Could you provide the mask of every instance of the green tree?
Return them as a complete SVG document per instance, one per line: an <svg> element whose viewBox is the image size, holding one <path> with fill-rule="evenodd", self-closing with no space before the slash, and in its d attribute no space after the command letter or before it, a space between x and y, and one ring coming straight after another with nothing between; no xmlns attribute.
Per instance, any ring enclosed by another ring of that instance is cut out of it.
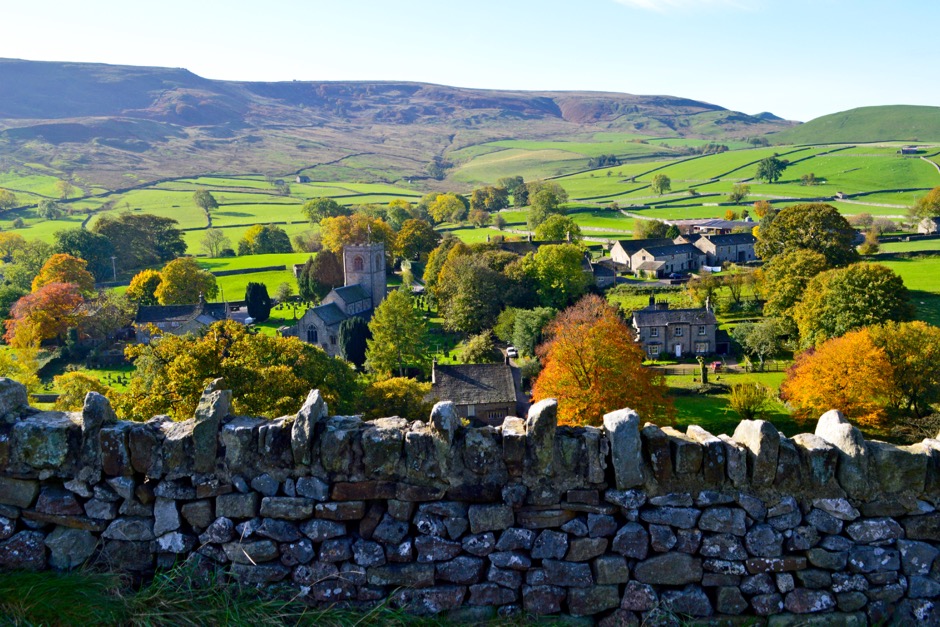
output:
<svg viewBox="0 0 940 627"><path fill-rule="evenodd" d="M750 193L750 189L749 185L742 183L735 183L732 188L732 190L729 194L728 201L734 203L739 203L744 201Z"/></svg>
<svg viewBox="0 0 940 627"><path fill-rule="evenodd" d="M560 241L569 240L575 243L581 241L582 237L582 233L580 227L569 217L555 214L550 216L536 228L535 236L537 240L544 241Z"/></svg>
<svg viewBox="0 0 940 627"><path fill-rule="evenodd" d="M772 398L772 391L765 385L753 381L733 384L728 404L741 420L753 420L766 418Z"/></svg>
<svg viewBox="0 0 940 627"><path fill-rule="evenodd" d="M464 342L460 352L460 361L466 364L495 363L500 361L500 356L495 346L492 330L486 329L480 333L470 337Z"/></svg>
<svg viewBox="0 0 940 627"><path fill-rule="evenodd" d="M257 323L266 321L270 317L271 301L265 284L256 282L249 282L246 287L245 299L248 314Z"/></svg>
<svg viewBox="0 0 940 627"><path fill-rule="evenodd" d="M409 219L402 224L396 238L396 249L401 257L407 259L416 259L423 255L429 254L438 244L441 237L439 233L433 229L430 223L424 220Z"/></svg>
<svg viewBox="0 0 940 627"><path fill-rule="evenodd" d="M200 334L162 335L159 341L127 347L126 354L135 367L126 391L115 398L115 410L125 419L146 420L157 414L167 414L178 420L191 418L200 397L207 384L218 377L223 378L227 389L233 390L233 414L272 417L297 413L311 389L318 389L332 411L341 414L351 411L358 392L354 373L345 362L330 357L321 349L292 337L283 337L254 333L239 322L228 320L215 323Z"/></svg>
<svg viewBox="0 0 940 627"><path fill-rule="evenodd" d="M812 278L829 268L825 257L817 252L804 249L798 249L776 256L758 271L760 288L765 301L763 314L780 319L784 327L783 332L791 334L796 332L796 324L793 315L793 310L802 298L807 285Z"/></svg>
<svg viewBox="0 0 940 627"><path fill-rule="evenodd" d="M403 377L408 369L426 371L430 361L425 338L426 326L424 319L415 309L410 294L403 290L395 290L388 295L376 309L368 326L373 337L367 341L366 358L366 365L369 370L385 378L390 378L394 372Z"/></svg>
<svg viewBox="0 0 940 627"><path fill-rule="evenodd" d="M503 298L506 293L508 281L503 274L489 265L487 258L482 255L470 254L470 250L463 248L456 248L451 251L437 278L434 291L438 305L440 315L444 318L444 326L450 330L468 333L477 333L486 328L492 327L503 306Z"/></svg>
<svg viewBox="0 0 940 627"><path fill-rule="evenodd" d="M289 237L283 229L275 225L255 225L246 231L239 243L239 255L290 253L293 249Z"/></svg>
<svg viewBox="0 0 940 627"><path fill-rule="evenodd" d="M340 325L338 338L339 352L343 359L355 365L358 370L362 370L366 361L367 342L372 336L367 322L361 316L353 316L343 321Z"/></svg>
<svg viewBox="0 0 940 627"><path fill-rule="evenodd" d="M325 297L331 290L344 284L344 271L339 255L329 250L324 250L319 253L306 264L301 274L301 278L298 282L301 297L305 300L318 301Z"/></svg>
<svg viewBox="0 0 940 627"><path fill-rule="evenodd" d="M829 339L841 336L850 331L889 321L903 322L913 319L914 311L908 292L900 276L888 267L873 263L857 263L849 266L820 273L808 282L803 298L793 312L800 334L801 342L804 347L818 345Z"/></svg>
<svg viewBox="0 0 940 627"><path fill-rule="evenodd" d="M912 218L919 220L940 216L940 186L937 186L921 197L920 196L911 208L909 212ZM2 201L0 201L0 208L2 208Z"/></svg>
<svg viewBox="0 0 940 627"><path fill-rule="evenodd" d="M114 277L112 259L114 248L110 240L101 234L92 232L80 227L55 232L54 237L53 250L57 253L63 253L84 259L88 262L88 269L98 281L112 280Z"/></svg>
<svg viewBox="0 0 940 627"><path fill-rule="evenodd" d="M775 256L798 249L812 250L824 255L829 266L834 267L844 266L859 260L854 241L856 232L834 206L820 203L790 205L775 215L768 213L762 221L756 235L755 252L766 261L770 261Z"/></svg>
<svg viewBox="0 0 940 627"><path fill-rule="evenodd" d="M589 279L583 268L584 254L579 246L572 244L542 245L535 254L531 253L522 260L525 274L533 281L540 306L562 309L581 297L588 289Z"/></svg>
<svg viewBox="0 0 940 627"><path fill-rule="evenodd" d="M772 318L756 323L741 323L732 329L732 336L742 347L746 355L759 361L755 370L762 371L766 360L778 354L781 348L778 326Z"/></svg>
<svg viewBox="0 0 940 627"><path fill-rule="evenodd" d="M934 412L933 406L940 402L940 328L921 321L903 322L890 322L870 327L869 332L875 345L883 349L892 367L893 383L889 399L893 407L917 418L922 418ZM931 433L921 434L927 438L937 435L934 428Z"/></svg>
<svg viewBox="0 0 940 627"><path fill-rule="evenodd" d="M156 291L162 281L162 275L157 271L150 269L145 269L133 277L126 292L129 299L141 306L153 306L158 304L158 300L156 295Z"/></svg>
<svg viewBox="0 0 940 627"><path fill-rule="evenodd" d="M557 310L547 307L539 307L530 310L520 309L515 310L511 335L511 341L521 355L534 356L536 348L542 343L544 330L557 314Z"/></svg>
<svg viewBox="0 0 940 627"><path fill-rule="evenodd" d="M420 382L413 378L394 377L387 379L372 382L364 390L361 401L360 408L366 419L374 419L389 416L397 416L413 421L417 420L426 421L430 414L432 406L427 397L431 391L431 384Z"/></svg>
<svg viewBox="0 0 940 627"><path fill-rule="evenodd" d="M285 303L289 301L293 295L294 290L292 285L287 282L281 282L276 289L275 298L278 303Z"/></svg>
<svg viewBox="0 0 940 627"><path fill-rule="evenodd" d="M664 222L657 220L635 219L634 237L638 239L643 239L654 238L658 239L667 237L670 226Z"/></svg>
<svg viewBox="0 0 940 627"><path fill-rule="evenodd" d="M39 240L31 240L14 250L11 263L4 265L3 272L6 282L25 292L30 292L33 280L39 273L46 261L54 254L52 246Z"/></svg>
<svg viewBox="0 0 940 627"><path fill-rule="evenodd" d="M661 173L658 173L652 176L650 188L652 192L660 196L671 191L671 180L669 176Z"/></svg>
<svg viewBox="0 0 940 627"><path fill-rule="evenodd" d="M197 207L208 213L210 210L217 209L219 205L212 193L205 189L197 189L193 194L193 200Z"/></svg>
<svg viewBox="0 0 940 627"><path fill-rule="evenodd" d="M436 223L447 222L459 223L465 219L469 208L462 198L453 193L448 193L444 194L440 194L430 205L428 209L431 216Z"/></svg>
<svg viewBox="0 0 940 627"><path fill-rule="evenodd" d="M57 203L51 199L44 199L38 203L37 214L44 219L51 220L58 219L62 213Z"/></svg>
<svg viewBox="0 0 940 627"><path fill-rule="evenodd" d="M224 249L231 248L231 242L221 229L211 228L206 230L205 234L202 239L200 244L203 250L207 253L209 257L219 257Z"/></svg>
<svg viewBox="0 0 940 627"><path fill-rule="evenodd" d="M18 202L16 194L9 190L0 188L0 210L8 210L17 206Z"/></svg>
<svg viewBox="0 0 940 627"><path fill-rule="evenodd" d="M186 245L176 220L143 213L124 212L117 215L102 214L92 227L92 231L108 238L113 245L117 268L121 270L130 270L164 263L185 253Z"/></svg>
<svg viewBox="0 0 940 627"><path fill-rule="evenodd" d="M160 305L185 304L197 303L201 298L208 300L216 297L218 290L215 276L209 272L201 269L194 258L179 258L168 263L162 270L160 274L162 279L154 293Z"/></svg>
<svg viewBox="0 0 940 627"><path fill-rule="evenodd" d="M302 211L309 221L314 224L318 224L325 218L352 215L352 210L341 205L331 198L319 197L310 200L303 205Z"/></svg>
<svg viewBox="0 0 940 627"><path fill-rule="evenodd" d="M780 179L788 164L786 162L774 157L767 157L759 162L755 176L758 180L762 180L768 183L774 183Z"/></svg>
<svg viewBox="0 0 940 627"><path fill-rule="evenodd" d="M60 179L56 184L57 191L59 192L60 198L67 199L74 195L75 188L72 182L68 180L64 179Z"/></svg>
<svg viewBox="0 0 940 627"><path fill-rule="evenodd" d="M561 202L558 196L552 191L548 189L542 189L539 191L530 195L531 206L528 213L528 226L530 230L536 229L552 215L564 215L564 210L561 206Z"/></svg>
<svg viewBox="0 0 940 627"><path fill-rule="evenodd" d="M81 320L80 329L82 335L95 339L102 339L113 340L119 331L126 328L133 322L137 309L136 304L125 294L120 294L111 290L102 290L91 300L85 317Z"/></svg>
<svg viewBox="0 0 940 627"><path fill-rule="evenodd" d="M524 187L525 183L523 177L518 175L516 176L504 177L497 180L497 187L504 188L509 195L514 195L520 187Z"/></svg>

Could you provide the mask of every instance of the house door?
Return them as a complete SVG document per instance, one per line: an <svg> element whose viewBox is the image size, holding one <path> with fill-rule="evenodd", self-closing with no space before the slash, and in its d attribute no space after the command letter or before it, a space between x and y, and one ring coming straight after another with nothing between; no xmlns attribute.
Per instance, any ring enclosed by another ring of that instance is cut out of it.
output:
<svg viewBox="0 0 940 627"><path fill-rule="evenodd" d="M675 356L678 358L682 356L682 345L680 344L676 344L675 347Z"/></svg>

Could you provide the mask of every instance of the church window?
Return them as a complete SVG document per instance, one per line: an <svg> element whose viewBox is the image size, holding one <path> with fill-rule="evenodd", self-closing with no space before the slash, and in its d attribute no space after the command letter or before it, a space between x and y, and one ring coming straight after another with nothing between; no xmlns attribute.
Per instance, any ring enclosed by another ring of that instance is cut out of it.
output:
<svg viewBox="0 0 940 627"><path fill-rule="evenodd" d="M307 332L307 342L314 344L318 342L318 335L316 327L308 327Z"/></svg>
<svg viewBox="0 0 940 627"><path fill-rule="evenodd" d="M353 261L353 267L354 271L360 272L364 270L364 262L361 256L356 256Z"/></svg>

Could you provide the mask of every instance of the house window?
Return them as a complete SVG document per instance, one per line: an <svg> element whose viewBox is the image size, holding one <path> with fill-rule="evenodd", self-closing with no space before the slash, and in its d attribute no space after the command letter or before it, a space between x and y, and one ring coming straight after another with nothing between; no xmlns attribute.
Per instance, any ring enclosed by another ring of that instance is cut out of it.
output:
<svg viewBox="0 0 940 627"><path fill-rule="evenodd" d="M318 333L316 327L308 327L307 332L307 342L313 344L318 343Z"/></svg>
<svg viewBox="0 0 940 627"><path fill-rule="evenodd" d="M337 341L337 337L335 335L331 335L330 338L330 345L335 346Z"/></svg>
<svg viewBox="0 0 940 627"><path fill-rule="evenodd" d="M659 329L657 328L651 328L650 331L650 337L659 337Z"/></svg>
<svg viewBox="0 0 940 627"><path fill-rule="evenodd" d="M652 346L648 346L648 353L651 357L655 357L659 355L661 350L661 346L659 345L650 345Z"/></svg>
<svg viewBox="0 0 940 627"><path fill-rule="evenodd" d="M706 328L704 325L700 325L698 329L698 335L706 335Z"/></svg>
<svg viewBox="0 0 940 627"><path fill-rule="evenodd" d="M709 352L709 342L695 342L695 352L700 354Z"/></svg>
<svg viewBox="0 0 940 627"><path fill-rule="evenodd" d="M680 327L678 327L674 329L674 336L677 337L681 337L683 334L683 329Z"/></svg>
<svg viewBox="0 0 940 627"><path fill-rule="evenodd" d="M364 262L361 256L356 256L353 261L353 265L354 271L360 272L364 270Z"/></svg>
<svg viewBox="0 0 940 627"><path fill-rule="evenodd" d="M503 411L491 411L487 413L487 422L494 423L501 420L505 418L507 412Z"/></svg>

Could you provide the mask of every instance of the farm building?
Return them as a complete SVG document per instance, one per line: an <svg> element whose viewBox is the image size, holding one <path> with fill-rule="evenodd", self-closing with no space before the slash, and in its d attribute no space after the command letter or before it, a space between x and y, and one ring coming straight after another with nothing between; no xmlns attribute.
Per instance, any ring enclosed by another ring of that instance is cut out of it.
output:
<svg viewBox="0 0 940 627"><path fill-rule="evenodd" d="M674 273L684 273L698 270L705 262L706 254L691 244L686 243L674 244L670 242L668 245L645 247L634 253L631 257L630 266L635 275L656 278L662 278Z"/></svg>
<svg viewBox="0 0 940 627"><path fill-rule="evenodd" d="M931 218L924 218L918 225L918 233L923 234L935 234L940 233L940 217L935 217Z"/></svg>
<svg viewBox="0 0 940 627"><path fill-rule="evenodd" d="M438 365L435 360L432 364L432 388L427 400L453 402L460 418L475 418L489 425L501 425L505 416L522 415L517 409L518 391L520 380L517 372L509 364L482 364Z"/></svg>
<svg viewBox="0 0 940 627"><path fill-rule="evenodd" d="M682 233L719 234L729 234L735 231L747 230L750 231L755 225L754 221L746 220L699 219L691 220L678 220L670 222L677 226Z"/></svg>
<svg viewBox="0 0 940 627"><path fill-rule="evenodd" d="M311 179L307 176L305 175L297 175L295 179L295 182L299 184L307 183L311 183Z"/></svg>
<svg viewBox="0 0 940 627"><path fill-rule="evenodd" d="M708 235L688 235L684 239L706 254L704 265L713 266L720 266L726 262L733 263L745 263L757 259L754 248L756 239L751 233L732 233L728 234Z"/></svg>
<svg viewBox="0 0 940 627"><path fill-rule="evenodd" d="M631 257L640 250L646 247L650 247L669 246L674 244L674 240L667 238L646 238L648 239L617 240L612 247L610 251L610 257L612 261L623 266L626 272L632 270L631 263Z"/></svg>
<svg viewBox="0 0 940 627"><path fill-rule="evenodd" d="M632 322L636 335L636 339L649 357L656 358L661 355L680 357L687 355L702 355L716 352L716 342L717 320L710 308L678 309L670 309L668 303L657 303L654 296L650 296L649 306L634 312Z"/></svg>
<svg viewBox="0 0 940 627"><path fill-rule="evenodd" d="M353 316L370 317L375 307L386 297L387 289L384 243L352 246L343 248L344 286L331 290L319 306L307 310L290 334L306 342L320 346L331 356L339 356L339 328L343 321Z"/></svg>
<svg viewBox="0 0 940 627"><path fill-rule="evenodd" d="M200 297L200 303L186 305L148 306L139 306L134 322L136 341L142 343L148 343L151 337L148 328L152 325L164 332L176 335L184 335L188 333L194 333L218 321L229 318L227 303L207 303Z"/></svg>

